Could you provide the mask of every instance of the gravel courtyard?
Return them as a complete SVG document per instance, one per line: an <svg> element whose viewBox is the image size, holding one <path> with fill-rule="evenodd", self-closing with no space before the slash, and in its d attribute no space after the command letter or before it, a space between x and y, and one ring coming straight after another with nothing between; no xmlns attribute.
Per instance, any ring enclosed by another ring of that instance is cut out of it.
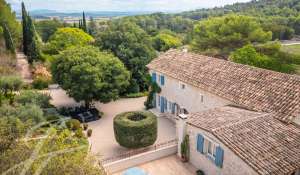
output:
<svg viewBox="0 0 300 175"><path fill-rule="evenodd" d="M141 98L122 99L106 104L96 103L95 105L98 110L104 112L104 116L100 120L93 122L89 123L89 127L94 130L92 136L90 139L92 145L91 150L93 153L102 158L106 158L118 155L123 152L129 150L120 146L119 146L114 137L113 126L113 119L117 114L128 111L144 110L144 102L147 98L143 97ZM175 124L169 120L165 118L158 118L158 138L156 143L160 143L175 139L176 135ZM50 92L52 99L51 103L57 107L66 106L72 106L77 104L73 99L68 97L64 91L60 89L51 89Z"/></svg>

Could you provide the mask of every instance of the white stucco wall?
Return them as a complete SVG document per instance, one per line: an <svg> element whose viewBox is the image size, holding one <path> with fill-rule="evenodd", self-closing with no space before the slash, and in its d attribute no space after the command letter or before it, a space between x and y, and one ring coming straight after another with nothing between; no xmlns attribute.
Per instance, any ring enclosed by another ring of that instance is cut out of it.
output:
<svg viewBox="0 0 300 175"><path fill-rule="evenodd" d="M181 108L185 108L189 113L193 113L203 111L214 108L224 106L229 104L233 104L231 102L225 99L219 97L203 90L190 85L185 83L185 89L181 89L180 85L180 81L165 75L165 85L159 87L161 87L162 92L158 95L166 97L168 101L175 102L180 105ZM162 74L156 71L150 71L150 73L155 72L157 75L157 81L160 86L159 80L158 76ZM157 105L158 103L158 97L157 99Z"/></svg>
<svg viewBox="0 0 300 175"><path fill-rule="evenodd" d="M257 173L248 165L223 144L215 137L211 134L200 129L187 125L187 134L189 134L190 138L190 163L192 163L196 168L200 169L206 173L204 174L213 175L257 175ZM221 146L224 151L223 167L221 168L217 167L213 162L204 155L198 152L197 149L197 135L198 133L202 134L205 137L207 137L212 140L217 144Z"/></svg>

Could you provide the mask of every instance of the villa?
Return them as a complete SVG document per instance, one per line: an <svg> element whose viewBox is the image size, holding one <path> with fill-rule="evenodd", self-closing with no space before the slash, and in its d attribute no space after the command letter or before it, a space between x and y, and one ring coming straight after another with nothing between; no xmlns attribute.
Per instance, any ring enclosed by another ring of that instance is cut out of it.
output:
<svg viewBox="0 0 300 175"><path fill-rule="evenodd" d="M161 88L161 92L155 95L155 108L162 115L170 117L176 121L177 135L179 143L178 154L180 154L180 144L185 136L189 134L190 163L201 170L206 174L211 175L219 174L226 175L274 175L300 175L300 77L271 71L200 55L177 50L170 50L152 61L148 66L153 79Z"/></svg>

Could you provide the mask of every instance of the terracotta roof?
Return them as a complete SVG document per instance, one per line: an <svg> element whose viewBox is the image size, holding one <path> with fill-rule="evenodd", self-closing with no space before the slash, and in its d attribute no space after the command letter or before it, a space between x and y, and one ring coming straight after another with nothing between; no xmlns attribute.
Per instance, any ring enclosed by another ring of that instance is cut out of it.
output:
<svg viewBox="0 0 300 175"><path fill-rule="evenodd" d="M231 101L236 104L246 107L249 109L262 112L274 112L278 113L275 117L286 122L291 122L296 116L300 115L300 78L296 76L276 72L235 63L219 59L191 53L187 53L177 50L170 50L152 61L147 67L162 73L186 83L202 89Z"/></svg>
<svg viewBox="0 0 300 175"><path fill-rule="evenodd" d="M255 112L229 107L222 107L200 113L192 114L191 113L188 119L188 124L210 132L222 142L260 175L283 175L291 173L300 168L300 128L292 124L283 123L274 117L274 114L266 114L258 113L255 117Z"/></svg>

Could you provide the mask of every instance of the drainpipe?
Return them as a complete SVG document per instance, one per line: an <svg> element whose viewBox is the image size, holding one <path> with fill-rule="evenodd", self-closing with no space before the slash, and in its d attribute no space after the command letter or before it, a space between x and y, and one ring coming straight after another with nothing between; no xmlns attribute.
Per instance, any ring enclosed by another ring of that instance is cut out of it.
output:
<svg viewBox="0 0 300 175"><path fill-rule="evenodd" d="M179 114L178 117L177 124L176 122L177 128L176 126L177 131L178 147L178 156L181 157L181 144L183 141L186 134L186 127L187 123L186 125L187 115L185 114Z"/></svg>

